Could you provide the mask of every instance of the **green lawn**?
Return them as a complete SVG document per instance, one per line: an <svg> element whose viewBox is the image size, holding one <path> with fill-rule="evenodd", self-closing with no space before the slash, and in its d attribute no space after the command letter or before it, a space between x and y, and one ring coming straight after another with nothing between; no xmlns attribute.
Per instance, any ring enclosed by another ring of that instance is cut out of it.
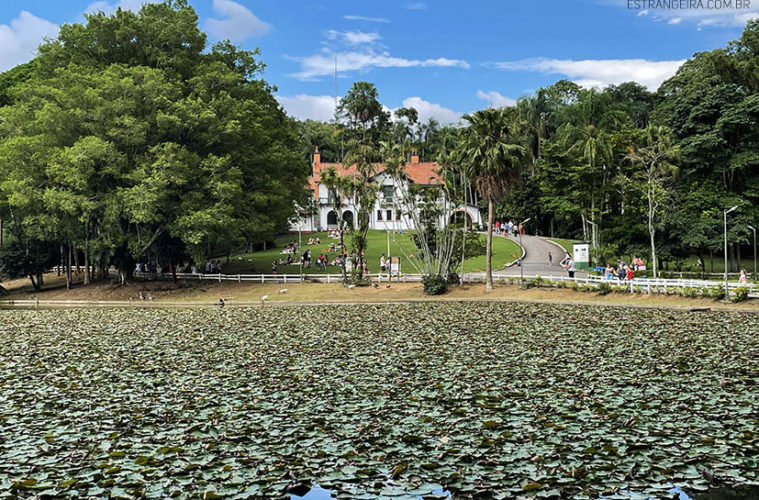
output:
<svg viewBox="0 0 759 500"><path fill-rule="evenodd" d="M298 242L298 234L290 234L278 238L274 248L249 254L233 256L229 263L222 265L223 272L229 274L260 273L271 273L271 261L287 258L279 252L291 241ZM401 271L407 273L417 273L416 269L409 261L409 257L418 256L418 251L414 245L410 233L406 232L402 234L389 235L390 255L401 257ZM367 236L367 257L370 273L378 273L381 253L387 254L388 232L380 230L371 230ZM493 266L496 270L516 260L521 253L518 244L501 237L493 237ZM302 234L303 249L311 249L312 263L323 251L331 262L337 253L326 253L331 242L338 243L339 240L329 238L327 232ZM465 272L471 272L485 270L485 255L465 260ZM337 274L341 270L336 266L328 266L326 270L321 270L313 265L306 271L310 274L328 273ZM299 265L279 266L278 274L299 274ZM308 238L319 236L322 245L307 246ZM349 250L351 242L351 234L346 234L345 240Z"/></svg>
<svg viewBox="0 0 759 500"><path fill-rule="evenodd" d="M555 243L559 245L565 249L565 250L571 254L573 251L572 245L579 242L580 240L571 239L555 238L546 238L547 240Z"/></svg>

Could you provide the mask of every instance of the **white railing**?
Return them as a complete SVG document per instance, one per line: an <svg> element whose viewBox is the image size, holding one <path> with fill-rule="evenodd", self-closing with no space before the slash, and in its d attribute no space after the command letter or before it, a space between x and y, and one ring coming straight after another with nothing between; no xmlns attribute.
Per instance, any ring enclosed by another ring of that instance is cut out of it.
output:
<svg viewBox="0 0 759 500"><path fill-rule="evenodd" d="M551 283L572 282L596 287L603 282L613 286L624 286L632 293L638 288L645 292L656 293L664 293L675 288L695 288L693 289L720 287L724 288L724 281L689 279L636 278L632 280L607 279L602 276L593 275L571 278L565 275L553 276L545 276L533 274L525 274L523 279L516 275L500 275L496 273L493 280L499 283L519 283L520 279L529 282L538 278ZM227 282L282 283L280 284L307 282L340 283L343 279L342 274L237 274L177 273L176 278L188 281L206 281ZM422 274L405 274L390 277L386 274L366 274L372 282L421 282ZM134 277L150 280L155 279L164 280L173 278L170 273L141 273L135 272ZM727 284L731 291L741 287L748 287L752 296L759 295L759 289L755 283L743 284L734 281ZM485 272L465 273L462 281L469 283L481 283L485 281Z"/></svg>

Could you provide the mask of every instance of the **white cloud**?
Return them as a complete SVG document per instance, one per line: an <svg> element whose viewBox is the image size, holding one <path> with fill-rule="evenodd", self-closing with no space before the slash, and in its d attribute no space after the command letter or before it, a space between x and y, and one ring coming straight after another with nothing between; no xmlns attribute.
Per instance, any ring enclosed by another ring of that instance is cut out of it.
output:
<svg viewBox="0 0 759 500"><path fill-rule="evenodd" d="M231 0L213 0L213 11L220 16L225 17L224 19L216 19L210 18L205 21L205 28L214 38L221 39L228 39L234 42L239 42L251 37L264 35L269 31L270 25L255 16L252 11L240 4Z"/></svg>
<svg viewBox="0 0 759 500"><path fill-rule="evenodd" d="M649 14L649 10L647 9L645 9L638 12L637 16L639 17L646 16Z"/></svg>
<svg viewBox="0 0 759 500"><path fill-rule="evenodd" d="M461 120L463 114L444 107L436 103L432 103L419 97L408 97L402 101L402 106L407 108L412 107L416 109L418 113L419 123L427 122L429 118L433 118L442 124L456 123Z"/></svg>
<svg viewBox="0 0 759 500"><path fill-rule="evenodd" d="M380 35L375 32L368 33L360 31L347 31L327 30L327 38L331 40L339 39L351 45L370 44L380 39Z"/></svg>
<svg viewBox="0 0 759 500"><path fill-rule="evenodd" d="M59 27L53 23L35 16L27 11L21 11L18 17L10 21L10 25L0 25L0 73L20 64L26 62L34 57L38 45L43 42L45 38L54 38L58 35Z"/></svg>
<svg viewBox="0 0 759 500"><path fill-rule="evenodd" d="M385 23L391 22L385 18L375 17L371 17L356 15L344 15L343 18L347 20L352 20L372 22Z"/></svg>
<svg viewBox="0 0 759 500"><path fill-rule="evenodd" d="M321 121L329 121L333 119L335 107L335 103L334 96L324 95L310 95L301 94L293 96L276 96L277 100L289 115L301 120L309 119Z"/></svg>
<svg viewBox="0 0 759 500"><path fill-rule="evenodd" d="M465 61L456 59L439 58L419 60L391 56L389 52L379 52L369 49L365 51L354 51L335 53L328 51L323 53L305 57L290 57L301 64L301 71L290 75L302 80L313 80L319 77L333 74L337 60L337 72L358 71L364 71L373 68L443 67L469 68L469 64Z"/></svg>
<svg viewBox="0 0 759 500"><path fill-rule="evenodd" d="M427 8L427 4L423 2L412 2L414 3L409 3L405 5L406 9L411 10L422 10Z"/></svg>
<svg viewBox="0 0 759 500"><path fill-rule="evenodd" d="M515 106L517 100L504 96L496 91L485 92L481 90L477 90L477 97L484 100L488 102L490 107L497 107L495 108Z"/></svg>
<svg viewBox="0 0 759 500"><path fill-rule="evenodd" d="M667 24L675 25L681 23L683 19L681 18L675 17L677 18L672 18L668 20Z"/></svg>
<svg viewBox="0 0 759 500"><path fill-rule="evenodd" d="M335 104L334 96L326 95L312 95L300 94L292 96L276 96L277 100L289 115L301 120L309 119L327 122L332 120L334 116ZM420 97L408 97L402 101L402 107L412 107L417 110L420 122L426 122L432 117L442 124L455 123L461 120L463 114L425 100ZM383 110L392 114L396 111L383 105Z"/></svg>
<svg viewBox="0 0 759 500"><path fill-rule="evenodd" d="M108 15L113 14L119 7L123 10L129 10L135 12L139 11L142 6L147 3L157 3L162 0L120 0L112 3L106 0L100 0L92 3L87 6L84 11L85 14L91 14L93 13L102 12Z"/></svg>
<svg viewBox="0 0 759 500"><path fill-rule="evenodd" d="M685 60L659 61L651 61L643 59L591 60L565 60L546 58L536 58L516 61L499 62L492 65L498 68L513 71L527 71L548 74L562 74L572 79L577 83L586 87L604 87L611 84L618 84L630 81L635 81L654 91L664 81L674 75Z"/></svg>

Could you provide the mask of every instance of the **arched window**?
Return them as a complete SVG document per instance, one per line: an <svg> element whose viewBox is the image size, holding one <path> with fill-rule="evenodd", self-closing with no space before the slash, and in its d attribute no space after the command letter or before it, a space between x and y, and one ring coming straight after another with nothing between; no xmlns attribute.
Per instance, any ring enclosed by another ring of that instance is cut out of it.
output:
<svg viewBox="0 0 759 500"><path fill-rule="evenodd" d="M343 219L345 223L346 227L353 227L354 222L353 219L353 212L349 210L346 210L343 214Z"/></svg>
<svg viewBox="0 0 759 500"><path fill-rule="evenodd" d="M338 222L337 220L337 216L336 212L333 210L327 213L327 225L330 226L336 226Z"/></svg>

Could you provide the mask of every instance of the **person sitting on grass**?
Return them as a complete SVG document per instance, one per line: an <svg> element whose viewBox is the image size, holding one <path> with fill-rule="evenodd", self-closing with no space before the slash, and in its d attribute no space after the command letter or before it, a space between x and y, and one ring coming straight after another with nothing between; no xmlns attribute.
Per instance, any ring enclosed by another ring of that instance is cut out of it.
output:
<svg viewBox="0 0 759 500"><path fill-rule="evenodd" d="M316 237L314 241L314 244L319 245L321 244L321 241L319 237Z"/></svg>
<svg viewBox="0 0 759 500"><path fill-rule="evenodd" d="M336 252L336 248L335 243L330 243L330 245L327 251L330 252Z"/></svg>

